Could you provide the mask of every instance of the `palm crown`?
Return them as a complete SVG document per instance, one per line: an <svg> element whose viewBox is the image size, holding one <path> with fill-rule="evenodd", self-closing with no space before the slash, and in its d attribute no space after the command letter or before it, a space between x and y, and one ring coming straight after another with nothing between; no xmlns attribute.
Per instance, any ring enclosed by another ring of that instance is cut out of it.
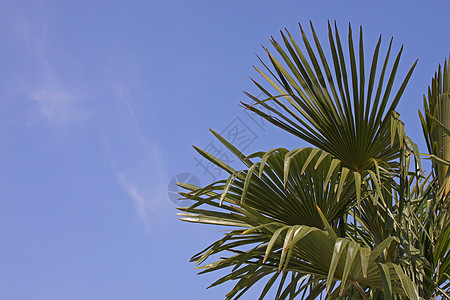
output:
<svg viewBox="0 0 450 300"><path fill-rule="evenodd" d="M358 43L354 43L352 29L348 30L348 52L344 50L337 26L328 24L329 55L325 53L312 25L313 46L300 25L304 51L287 30L281 36L284 47L271 38L277 57L266 50L268 63L261 61L265 70L255 69L266 81L266 85L252 80L265 97L262 101L247 93L253 103L242 103L248 109L314 146L290 150L282 148L245 155L217 133L213 133L246 167L238 171L197 147L199 153L228 173L229 177L204 187L180 183L186 190L181 197L195 201L192 206L181 208L180 219L191 222L222 225L232 227L223 237L192 257L204 273L232 267L229 273L212 284L214 286L231 280L236 281L234 288L226 295L226 299L237 299L257 281L265 281L260 300L273 288L277 299L293 299L301 295L309 300L325 294L329 299L340 298L388 299L449 297L450 279L449 171L450 151L449 127L450 123L449 77L447 64L437 72L424 102L425 110L420 117L434 171L427 175L422 170L418 146L404 133L404 125L395 110L414 68L415 62L399 85L398 90L392 91L402 51L398 51L390 64L392 39L385 54L380 54L381 36L368 65L364 59L363 34L360 28ZM220 253L229 255L211 263L202 264L210 257Z"/></svg>

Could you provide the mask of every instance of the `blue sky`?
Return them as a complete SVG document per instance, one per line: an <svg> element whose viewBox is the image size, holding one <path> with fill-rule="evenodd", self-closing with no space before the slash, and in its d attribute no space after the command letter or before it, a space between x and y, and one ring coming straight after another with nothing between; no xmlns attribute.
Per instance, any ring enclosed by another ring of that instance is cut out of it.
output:
<svg viewBox="0 0 450 300"><path fill-rule="evenodd" d="M295 148L304 145L301 141L251 118L238 105L246 99L241 90L256 91L247 76L258 77L251 65L260 65L255 54L263 55L261 44L269 47L268 36L278 37L279 30L285 27L298 36L297 22L313 21L320 37L326 38L326 20L336 20L344 37L349 22L356 28L363 25L367 52L371 53L379 34L383 35L384 47L394 35L394 50L405 45L399 75L403 77L416 58L419 62L398 109L407 125L407 132L425 152L417 115L426 89L437 66L449 55L448 14L450 3L446 1L258 1L1 1L0 6L0 235L0 299L221 299L231 285L205 290L217 275L197 276L188 258L221 235L220 228L183 223L177 220L175 206L167 194L169 182L176 174L189 173L204 185L220 174L205 173L191 145L207 148L214 140L208 129L225 132L234 126L246 126L251 135L239 142L247 153L279 147ZM256 293L250 292L246 299L254 299Z"/></svg>

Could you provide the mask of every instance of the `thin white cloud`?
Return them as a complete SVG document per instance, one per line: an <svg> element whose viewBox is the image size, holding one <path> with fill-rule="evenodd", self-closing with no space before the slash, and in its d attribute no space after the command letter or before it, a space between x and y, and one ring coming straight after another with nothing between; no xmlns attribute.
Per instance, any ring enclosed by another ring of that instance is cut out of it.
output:
<svg viewBox="0 0 450 300"><path fill-rule="evenodd" d="M82 120L86 118L88 114L84 112L77 107L77 102L84 97L68 91L58 83L52 83L48 82L43 85L38 87L30 92L29 95L30 99L36 103L38 108L31 112L30 121L33 122L40 118L42 118L52 124L59 124Z"/></svg>
<svg viewBox="0 0 450 300"><path fill-rule="evenodd" d="M154 142L150 142L146 135L142 134L136 114L129 99L129 93L126 87L118 83L115 98L120 105L118 106L119 118L115 121L120 130L115 130L113 135L109 135L104 129L103 135L106 154L111 166L120 186L132 200L137 215L148 231L150 228L151 219L156 217L161 208L168 206L167 195L167 178L164 171L164 163L162 153L158 145Z"/></svg>
<svg viewBox="0 0 450 300"><path fill-rule="evenodd" d="M40 121L45 121L54 125L76 121L85 120L88 115L79 105L85 98L80 90L80 86L75 86L64 81L58 74L57 70L60 66L54 57L66 57L71 56L54 46L48 34L49 28L49 20L52 14L47 10L39 9L27 14L25 13L17 15L15 27L13 29L14 35L17 40L21 42L28 55L24 58L30 72L23 71L25 80L20 77L18 85L21 89L34 104L29 112L28 123L31 124Z"/></svg>
<svg viewBox="0 0 450 300"><path fill-rule="evenodd" d="M151 201L147 197L143 196L136 186L129 182L125 175L118 172L114 173L117 177L120 185L133 201L134 206L137 212L138 216L144 224L147 231L149 230L150 226L149 224L150 220L150 213L152 209L151 205Z"/></svg>

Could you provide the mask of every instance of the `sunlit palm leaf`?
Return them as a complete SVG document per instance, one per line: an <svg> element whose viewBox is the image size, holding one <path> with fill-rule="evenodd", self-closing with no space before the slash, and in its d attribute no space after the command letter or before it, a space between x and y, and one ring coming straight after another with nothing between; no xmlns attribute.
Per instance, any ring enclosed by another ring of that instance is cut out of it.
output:
<svg viewBox="0 0 450 300"><path fill-rule="evenodd" d="M313 299L327 292L327 299L347 298L382 299L430 299L436 297L450 298L450 233L448 151L449 147L449 78L447 63L433 80L425 106L425 117L420 115L435 172L425 177L417 145L405 134L405 127L395 110L415 65L409 71L393 98L391 94L402 50L397 55L394 62L389 66L392 40L382 61L381 72L377 72L381 38L376 45L366 83L362 30L356 52L349 27L348 60L342 46L337 27L333 31L329 24L329 44L331 52L327 57L311 25L316 52L311 46L302 28L303 52L288 32L282 35L284 49L272 38L279 59L267 51L271 67L264 64L266 71L257 70L271 86L270 90L254 80L255 85L267 96L262 100L248 94L256 103L244 106L315 146L290 150L279 148L246 156L217 133L213 133L246 167L242 170L237 170L203 150L195 148L200 154L230 175L203 188L180 183L186 190L181 197L194 201L193 206L181 208L180 219L190 222L226 226L233 229L192 258L204 273L231 267L231 271L210 286L214 286L232 280L236 284L226 299L238 299L256 282L267 280L259 299L263 299L272 289L276 299L293 299L297 297ZM206 259L222 255L218 261L205 264Z"/></svg>
<svg viewBox="0 0 450 300"><path fill-rule="evenodd" d="M239 227L191 259L200 263L214 254L230 251L236 255L205 266L203 273L233 266L234 271L215 282L212 286L231 280L239 280L232 292L227 295L229 299L238 296L255 282L266 276L274 278L279 271L291 272L294 278L308 274L328 284L321 285L321 291L334 285L335 281L341 281L339 293L350 293L352 289L367 287L382 289L385 273L380 272L379 260L386 263L385 258L380 258L382 251L391 244L392 238L385 239L378 244L371 242L372 250L344 237L338 237L332 228L339 228L338 224L354 204L356 195L352 177L343 176L345 168L328 154L318 149L308 148L297 149L290 151L283 149L251 155L261 161L250 164L236 148L230 148L237 157L241 156L250 167L248 171L236 172L212 156L202 153L219 166L233 174L237 174L234 181L222 180L203 189L189 185L180 185L191 191L182 195L188 199L197 201L197 205L187 208L181 208L184 212L179 214L183 221ZM382 270L387 270L391 279L391 293L408 294L394 266L383 264ZM298 292L296 284L288 284L285 291L279 293L280 299ZM249 171L256 173L247 181ZM345 242L344 247L335 248L341 242ZM245 193L245 203L240 202ZM274 285L269 278L268 285ZM228 143L219 136L215 134L226 144ZM260 168L262 160L265 166Z"/></svg>
<svg viewBox="0 0 450 300"><path fill-rule="evenodd" d="M450 125L450 75L447 62L445 60L443 70L440 65L432 80L431 86L428 89L428 95L423 97L425 117L419 110L419 115L422 125L424 135L428 148L429 154L434 155L439 162L434 164L434 169L438 178L440 185L445 187L445 194L450 193L449 166L444 162L450 162L450 137L449 133Z"/></svg>
<svg viewBox="0 0 450 300"><path fill-rule="evenodd" d="M316 52L312 49L301 26L300 28L307 55L305 55L288 31L282 34L283 42L286 50L272 38L272 43L279 55L279 60L266 49L271 67L264 64L266 72L256 69L272 86L273 92L254 81L258 87L269 100L258 101L254 104L244 104L247 108L262 116L271 122L341 160L345 167L358 172L371 166L370 160L375 159L388 164L399 157L399 147L391 147L390 117L397 105L414 68L414 63L392 100L390 96L402 51L398 52L390 72L387 73L392 41L384 58L382 68L377 80L378 57L381 43L381 38L377 43L371 65L369 79L366 87L362 29L360 32L358 48L359 58L355 53L351 27L349 27L348 48L350 63L344 59L344 51L337 28L333 31L329 24L329 41L331 52L331 64L324 51L311 24ZM271 111L271 115L258 108L258 104ZM280 100L279 95L283 96L287 103ZM387 83L383 80L388 75Z"/></svg>
<svg viewBox="0 0 450 300"><path fill-rule="evenodd" d="M271 222L248 229L233 230L221 240L213 244L191 259L200 262L212 255L227 251L235 254L231 257L223 258L216 262L202 266L202 273L214 271L233 266L233 271L210 286L218 285L229 280L238 280L234 289L227 295L227 299L236 299L240 292L244 291L257 281L266 276L270 276L267 285L273 285L271 279L278 276L278 272L282 269L284 274L290 273L297 278L306 274L318 280L328 279L328 285L322 285L320 291L333 286L335 281L341 281L339 288L340 294L357 286L364 291L368 286L380 289L384 287L383 278L387 274L380 271L380 266L388 275L390 279L390 293L407 295L412 299L418 299L416 290L411 289L412 284L407 276L393 264L380 262L386 261L382 253L394 240L390 237L372 250L345 238L331 238L328 231L304 225L285 225L281 223L273 222L252 210L248 211L246 204L232 215L237 221L235 226L242 227L241 222L247 222L246 228L265 220ZM285 292L280 294L280 299L284 299L290 293L297 294L297 284L287 286ZM215 218L210 222L206 213L203 220L187 217L184 213L182 220L204 223L215 223ZM242 246L250 250L244 251L240 250ZM228 221L223 225L232 225Z"/></svg>

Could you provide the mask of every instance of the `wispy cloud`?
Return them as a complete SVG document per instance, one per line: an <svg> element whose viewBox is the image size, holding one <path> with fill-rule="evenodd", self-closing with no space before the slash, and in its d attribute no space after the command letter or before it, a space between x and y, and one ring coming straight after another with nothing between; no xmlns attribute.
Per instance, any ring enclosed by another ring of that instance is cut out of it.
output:
<svg viewBox="0 0 450 300"><path fill-rule="evenodd" d="M119 83L114 97L119 105L117 110L119 113L114 129L114 135L109 135L105 130L103 135L106 154L119 184L124 191L131 199L136 210L137 215L143 223L146 229L149 230L152 217L156 217L160 209L168 205L167 196L167 178L164 169L164 161L162 153L156 142L151 142L147 136L143 134L140 128L138 119L130 101L128 88Z"/></svg>
<svg viewBox="0 0 450 300"><path fill-rule="evenodd" d="M52 124L59 124L83 120L89 115L80 109L77 104L83 97L79 94L69 92L64 86L57 82L46 81L47 82L30 91L29 96L31 100L37 104L38 109L31 112L30 121L34 122L38 119L43 119Z"/></svg>
<svg viewBox="0 0 450 300"><path fill-rule="evenodd" d="M115 174L117 177L120 185L133 201L134 206L137 212L138 216L144 224L147 231L149 230L150 226L150 213L152 209L151 202L150 198L143 196L136 186L129 181L125 175L115 170Z"/></svg>
<svg viewBox="0 0 450 300"><path fill-rule="evenodd" d="M108 100L103 103L102 110L112 114L98 116L97 121L103 124L103 134L105 151L118 184L128 196L136 210L136 214L148 230L150 226L150 220L155 210L166 205L171 207L167 200L167 180L164 170L163 154L158 143L142 132L137 115L133 107L130 94L134 89L138 88L135 62L131 54L129 60L117 61L116 57L129 57L125 55L114 55L108 66L102 66L104 72L101 84L105 90L100 97L108 96ZM70 72L71 62L77 59L56 46L52 38L51 20L54 13L43 10L38 10L34 13L22 13L16 20L15 32L14 37L20 41L27 54L28 63L31 67L33 76L25 76L26 80L22 80L20 88L32 105L28 107L29 111L28 120L29 125L42 122L57 126L82 121L91 116L90 111L83 106L84 101L93 98L94 91L88 89L84 90L75 75ZM96 116L102 113L97 111Z"/></svg>
<svg viewBox="0 0 450 300"><path fill-rule="evenodd" d="M14 35L18 42L22 44L26 54L24 63L29 67L23 67L24 78L18 79L21 92L26 94L33 105L29 113L28 123L32 124L39 121L45 121L54 125L83 120L88 116L87 112L83 110L79 104L85 99L79 85L70 84L57 74L59 69L65 69L66 73L71 71L61 67L61 58L59 62L55 58L67 57L71 55L56 47L49 36L49 20L51 17L51 9L46 10L42 9L35 9L32 13L28 12L19 13L16 18L16 23L13 29Z"/></svg>
<svg viewBox="0 0 450 300"><path fill-rule="evenodd" d="M144 225L147 231L150 229L151 218L156 214L161 207L167 205L165 184L167 180L165 175L161 168L162 161L158 152L155 148L146 155L135 157L135 162L126 166L123 162L123 158L113 154L118 151L112 147L106 134L103 135L106 155L119 185L132 201L134 207L137 215ZM143 162L137 169L136 163Z"/></svg>

